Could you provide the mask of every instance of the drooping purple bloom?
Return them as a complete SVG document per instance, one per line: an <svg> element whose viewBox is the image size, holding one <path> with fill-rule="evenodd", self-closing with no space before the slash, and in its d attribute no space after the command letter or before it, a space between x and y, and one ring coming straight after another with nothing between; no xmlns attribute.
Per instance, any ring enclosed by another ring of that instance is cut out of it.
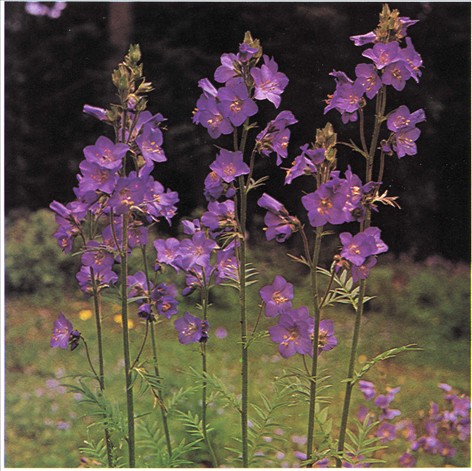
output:
<svg viewBox="0 0 472 471"><path fill-rule="evenodd" d="M278 66L274 59L270 59L267 55L263 55L264 63L260 68L255 67L251 69L251 74L254 80L255 86L254 98L258 100L262 100L266 99L270 101L278 108L280 104L281 100L280 96L283 92L289 81L286 75L278 71Z"/></svg>
<svg viewBox="0 0 472 471"><path fill-rule="evenodd" d="M215 71L214 77L215 81L221 83L225 83L232 78L237 76L238 73L234 65L238 63L238 58L236 54L230 53L225 53L221 55L221 65Z"/></svg>
<svg viewBox="0 0 472 471"><path fill-rule="evenodd" d="M148 221L148 222L159 221L162 217L166 219L169 224L171 224L171 220L175 215L177 211L176 205L180 199L178 193L168 189L166 190L162 184L149 176L146 186L147 191L144 195L143 202L141 206Z"/></svg>
<svg viewBox="0 0 472 471"><path fill-rule="evenodd" d="M291 111L281 111L274 120L270 121L267 125L256 137L256 149L264 156L268 156L273 152L275 152L277 156L277 165L281 164L283 159L287 157L288 151L288 146L291 132L287 127L298 122Z"/></svg>
<svg viewBox="0 0 472 471"><path fill-rule="evenodd" d="M320 355L322 351L328 351L333 349L337 344L337 339L334 335L334 325L333 321L329 320L321 320L319 328L318 351L318 355Z"/></svg>
<svg viewBox="0 0 472 471"><path fill-rule="evenodd" d="M341 224L347 221L344 211L344 204L346 200L346 195L341 192L334 192L334 186L330 184L322 184L315 192L304 195L301 199L303 205L308 212L309 221L312 227L319 227L324 225L328 222L332 224Z"/></svg>
<svg viewBox="0 0 472 471"><path fill-rule="evenodd" d="M387 408L391 402L394 398L396 394L400 391L400 387L396 387L398 388L388 388L388 392L384 395L380 395L375 399L374 404L378 407L382 408L383 409Z"/></svg>
<svg viewBox="0 0 472 471"><path fill-rule="evenodd" d="M265 312L267 317L274 317L291 308L292 304L291 302L294 296L293 291L293 284L287 282L285 278L280 275L276 275L272 284L263 287L259 292L260 295L265 304Z"/></svg>
<svg viewBox="0 0 472 471"><path fill-rule="evenodd" d="M103 121L107 120L106 110L102 108L89 105L87 105L87 104L83 106L83 113L90 115L101 121Z"/></svg>
<svg viewBox="0 0 472 471"><path fill-rule="evenodd" d="M372 30L371 32L361 35L350 36L349 40L353 41L356 46L362 46L366 44L373 43L377 40L377 36Z"/></svg>
<svg viewBox="0 0 472 471"><path fill-rule="evenodd" d="M149 125L145 125L142 132L135 141L142 153L143 157L148 165L152 163L152 161L157 162L163 162L167 160L164 152L162 148L163 138L162 131L158 128L154 128Z"/></svg>
<svg viewBox="0 0 472 471"><path fill-rule="evenodd" d="M207 77L198 81L198 86L202 89L203 93L206 97L211 97L216 98L218 94L218 91L210 81Z"/></svg>
<svg viewBox="0 0 472 471"><path fill-rule="evenodd" d="M378 75L377 70L372 64L362 64L364 63L356 65L355 72L357 78L356 82L360 83L367 97L371 99L375 96L382 85L382 81Z"/></svg>
<svg viewBox="0 0 472 471"><path fill-rule="evenodd" d="M50 346L53 348L59 347L63 349L67 349L71 335L74 329L72 323L67 319L63 313L60 313L59 317L55 320L52 334L50 342Z"/></svg>
<svg viewBox="0 0 472 471"><path fill-rule="evenodd" d="M366 400L369 400L373 398L376 394L376 390L375 385L371 382L363 380L359 380L359 388L363 394Z"/></svg>
<svg viewBox="0 0 472 471"><path fill-rule="evenodd" d="M284 183L289 184L296 178L302 175L311 175L317 172L316 166L322 163L325 159L325 149L319 148L309 149L309 145L306 144L300 147L301 154L296 157L291 168L287 170Z"/></svg>
<svg viewBox="0 0 472 471"><path fill-rule="evenodd" d="M242 125L248 117L255 115L258 111L258 108L256 104L249 96L247 88L242 78L237 78L226 81L226 86L218 90L218 97L220 101L219 109L221 110L223 117L228 118L233 125L237 127Z"/></svg>
<svg viewBox="0 0 472 471"><path fill-rule="evenodd" d="M416 155L417 151L416 140L420 137L421 132L418 128L414 127L407 127L399 130L395 134L395 139L393 145L393 149L397 154L398 158L402 158L406 155Z"/></svg>
<svg viewBox="0 0 472 471"><path fill-rule="evenodd" d="M250 169L248 165L243 160L243 154L239 151L233 152L222 149L217 156L216 160L210 165L210 169L214 171L224 182L229 183L235 180L237 176L248 174Z"/></svg>
<svg viewBox="0 0 472 471"><path fill-rule="evenodd" d="M179 254L180 246L180 241L173 237L165 239L156 239L153 244L157 252L157 262L160 264L166 264L173 267L177 271L179 270L178 266L174 263L176 258Z"/></svg>
<svg viewBox="0 0 472 471"><path fill-rule="evenodd" d="M227 200L221 203L217 202L210 202L208 206L208 211L203 214L201 218L202 224L209 228L212 232L212 234L217 234L224 231L230 231L236 228L234 201L232 200Z"/></svg>
<svg viewBox="0 0 472 471"><path fill-rule="evenodd" d="M240 61L244 63L248 61L258 52L258 48L256 47L251 47L250 44L246 43L241 43L239 46L239 50L238 57Z"/></svg>
<svg viewBox="0 0 472 471"><path fill-rule="evenodd" d="M388 65L401 59L401 54L399 45L397 41L393 41L388 43L376 43L373 48L367 49L363 51L362 56L366 57L372 60L379 71Z"/></svg>
<svg viewBox="0 0 472 471"><path fill-rule="evenodd" d="M307 308L303 306L297 309L288 310L280 316L278 324L269 328L269 333L273 342L279 343L279 352L285 359L296 354L295 353L312 355L312 343L311 336L313 332L313 320L310 316Z"/></svg>
<svg viewBox="0 0 472 471"><path fill-rule="evenodd" d="M422 66L422 59L419 53L415 49L411 40L411 38L407 37L406 38L407 47L401 50L401 55L402 59L412 78L418 83L421 75L420 67Z"/></svg>
<svg viewBox="0 0 472 471"><path fill-rule="evenodd" d="M94 278L94 282L97 289L99 291L110 286L118 281L118 275L109 267L103 267L100 269L93 269ZM91 271L90 266L82 266L79 272L77 273L76 278L82 291L86 294L90 296L93 294Z"/></svg>
<svg viewBox="0 0 472 471"><path fill-rule="evenodd" d="M201 231L194 234L191 239L185 239L181 241L179 250L182 257L187 258L185 264L187 268L194 265L198 265L201 267L209 266L211 254L218 246L214 240L208 238L203 231Z"/></svg>
<svg viewBox="0 0 472 471"><path fill-rule="evenodd" d="M292 235L292 233L297 231L300 226L300 222L295 216L291 216L283 205L272 197L265 193L264 193L258 201L257 204L268 211L263 219L267 227L265 228L267 241L274 239L278 242L283 242Z"/></svg>
<svg viewBox="0 0 472 471"><path fill-rule="evenodd" d="M117 182L116 187L108 203L108 209L113 209L115 214L120 215L129 211L131 207L136 206L142 203L144 198L144 195L147 189L146 180L137 176L135 172L131 172L128 176L120 177Z"/></svg>
<svg viewBox="0 0 472 471"><path fill-rule="evenodd" d="M115 144L108 138L104 136L100 136L96 141L95 145L91 145L84 148L84 155L87 161L91 163L98 164L100 167L112 170L118 170L122 167L123 159L129 149L129 145L120 143Z"/></svg>
<svg viewBox="0 0 472 471"><path fill-rule="evenodd" d="M371 269L375 266L377 262L377 258L374 256L369 256L361 266L352 265L351 269L352 281L356 284L359 280L363 280L368 278Z"/></svg>
<svg viewBox="0 0 472 471"><path fill-rule="evenodd" d="M200 342L203 337L207 335L208 328L208 324L205 325L203 321L199 318L192 315L188 312L185 312L183 317L178 319L173 323L178 333L179 342L182 344L187 344L196 342Z"/></svg>
<svg viewBox="0 0 472 471"><path fill-rule="evenodd" d="M215 284L219 284L226 280L239 281L239 263L237 258L234 253L234 249L228 249L228 248L224 250L218 250L216 253L215 280Z"/></svg>

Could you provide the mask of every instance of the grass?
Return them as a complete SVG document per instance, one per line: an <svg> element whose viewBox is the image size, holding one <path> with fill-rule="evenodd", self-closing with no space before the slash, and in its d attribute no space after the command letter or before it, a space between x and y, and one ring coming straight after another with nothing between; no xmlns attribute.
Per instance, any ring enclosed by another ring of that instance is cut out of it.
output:
<svg viewBox="0 0 472 471"><path fill-rule="evenodd" d="M68 293L52 289L46 294L8 296L6 320L6 466L11 467L77 467L82 463L79 449L88 435L101 438L78 404L78 396L67 392L60 384L74 380L64 376L83 371L88 367L82 347L73 352L49 348L49 339L53 321L62 310L86 338L94 355L95 328L93 318L86 319L91 303L78 292ZM418 423L428 410L430 401L441 402L442 393L436 384L445 382L469 395L470 348L467 330L458 333L456 325L463 326L462 316L468 317L468 304L449 306L450 318L444 318L451 291L446 289L446 299L436 299L439 287L451 282L456 293L469 287L467 270L453 272L447 267L420 265L406 260L381 264L371 280L371 292L381 298L371 302L363 320L358 365L389 348L416 342L423 351L403 353L394 359L379 363L366 377L380 388L402 386L392 406L401 409L402 415ZM213 294L209 317L212 334L219 325L225 327L229 335L223 340L212 335L208 344L208 370L217 376L231 393L238 395L240 374L238 334L237 294L230 288L217 287ZM165 393L168 398L181 387L191 387L196 384L189 367L200 370L199 345L179 345L172 322L165 321L158 324L158 344L161 374L165 382ZM329 378L330 413L335 417L334 426L335 437L341 411L344 387L341 382L345 375L354 316L349 309L336 307L326 310L323 317L334 320L338 347L322 355L320 363ZM278 355L276 345L266 337L253 344L250 351L250 398L261 405L260 392L274 399L273 379L282 376L288 368L304 368L300 355L285 361ZM125 400L121 328L115 317L120 311L119 304L108 303L104 309L105 355L107 390L125 411ZM251 289L250 305L255 307L249 314L251 330L257 315L257 293L260 286L272 282L275 273L281 273L296 286L296 306L310 302L303 290L297 287L307 285L306 273L295 264L289 264L278 248L257 255L261 281ZM238 447L233 437L239 437L239 415L213 392L208 414L215 448L221 461L232 455L225 447ZM280 448L286 455L285 461L294 465L293 452L304 447L293 442L290 437L306 435L306 405L300 404L291 408L280 407L276 415L280 436L288 440ZM152 411L150 415L137 421L156 420L160 427L159 410L152 410L153 398L149 392L136 396L136 415ZM145 330L139 319L132 314L134 324L130 332L131 348L135 355ZM399 440L382 457L390 468L398 466L397 460L406 445ZM179 404L181 411L198 413L199 392L186 394ZM170 427L176 441L189 436L175 414L170 415ZM449 464L456 466L469 466L468 448L466 442ZM422 454L417 466L445 466L441 457ZM188 456L196 467L204 466L208 456L205 451L195 451ZM182 300L180 312L193 311L196 298ZM352 412L365 402L355 390ZM275 322L270 319L262 318L259 327L262 331ZM261 460L260 465L279 467L284 460L272 462ZM147 346L142 358L151 359L150 351ZM399 272L404 275L401 283L396 280Z"/></svg>

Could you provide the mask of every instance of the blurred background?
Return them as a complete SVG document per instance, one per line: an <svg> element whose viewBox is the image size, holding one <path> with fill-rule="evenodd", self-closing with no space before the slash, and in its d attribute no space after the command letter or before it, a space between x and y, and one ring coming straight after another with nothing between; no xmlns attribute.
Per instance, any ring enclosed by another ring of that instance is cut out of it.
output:
<svg viewBox="0 0 472 471"><path fill-rule="evenodd" d="M203 128L191 124L192 111L201 92L196 83L203 77L212 78L222 52L236 52L246 30L261 41L265 53L273 56L290 81L282 97L281 110L290 109L300 122L292 127L289 161L298 154L299 146L314 139L316 129L332 122L340 140L357 139L356 125L343 126L336 111L323 116L324 100L334 90L333 69L345 71L352 78L363 49L353 45L348 36L367 33L376 27L382 3L240 3L92 2L43 3L5 2L5 88L6 276L7 304L6 327L7 394L6 401L7 465L11 467L74 467L80 464L79 448L90 431L75 398L64 392L63 377L83 367L83 352L64 352L48 348L53 319L63 310L93 345L94 325L90 304L74 284L79 260L63 254L56 245L54 217L48 207L51 201L71 202L83 148L112 130L81 112L84 104L104 107L115 100L110 75L132 42L141 44L145 76L155 87L148 109L168 117L163 146L169 161L156 166L155 178L180 194L179 212L172 227L163 224L158 228L161 233L179 234L178 219L195 215L204 208L203 181L215 156L214 142ZM438 383L449 382L457 391L468 393L470 386L470 3L407 2L389 4L404 16L421 20L408 31L425 64L419 85L410 80L402 93L389 93L388 110L405 103L412 111L423 107L428 121L419 124L418 156L387 160L383 187L398 196L402 211L385 206L373 217L390 249L370 276L369 291L379 297L368 303L362 330L359 363L392 346L416 342L424 349L378 365L368 378L380 386L402 387L396 406L420 427L432 401L442 401ZM263 214L252 200L251 256L261 273L260 282L250 293L250 304L258 305L257 290L280 272L298 287L296 305L308 303L306 271L296 264L287 264L286 250L297 253L297 237L282 246L266 242L261 230ZM178 344L172 322L160 324L160 347L166 358L162 372L170 395L194 380L186 375L186 365L199 366L198 350ZM351 311L338 308L325 312L335 322L339 345L323 364L332 376L333 415L340 413L344 369L338 366L347 353L353 322ZM105 305L106 364L110 377L109 389L123 396L119 307L111 302ZM272 174L265 191L282 201L293 213L301 209L299 199L307 181L300 177L287 192L281 172L271 159L262 159L255 171ZM209 367L234 391L238 391L238 359L233 348L223 347L218 338L209 341ZM279 361L275 346L268 339L256 347L250 371L259 376L252 393L255 398L260 385L268 385L287 363ZM234 293L216 291L210 319L211 327L225 327L231 347L236 346L239 320L230 314L237 300ZM214 406L209 417L217 432L217 448L224 450L226 433L238 434L238 421ZM468 443L460 443L453 460L435 456L422 457L419 466L469 466ZM359 158L339 145L339 167L361 171ZM134 315L131 328L132 349L138 350L144 327ZM288 429L297 431L304 409L281 419ZM405 444L395 443L393 454L383 456L389 466L396 466ZM260 125L275 117L278 111L268 104L261 105ZM182 299L181 311L194 309L195 298ZM137 408L147 409L153 398L143 397ZM196 407L198 397L186 398L185 407ZM174 432L179 439L186 435L181 427ZM325 267L334 252L326 250ZM261 329L267 328L271 321L261 320ZM354 406L360 405L360 394L356 394ZM140 266L131 260L131 272ZM194 462L206 459L199 455Z"/></svg>

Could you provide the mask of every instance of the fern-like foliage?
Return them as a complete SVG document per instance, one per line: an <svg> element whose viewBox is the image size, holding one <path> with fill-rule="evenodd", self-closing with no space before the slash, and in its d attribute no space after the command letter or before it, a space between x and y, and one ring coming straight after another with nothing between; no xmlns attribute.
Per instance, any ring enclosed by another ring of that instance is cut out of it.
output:
<svg viewBox="0 0 472 471"><path fill-rule="evenodd" d="M327 294L322 306L319 307L332 306L336 303L345 304L351 304L356 311L358 307L360 286L359 285L355 287L352 278L348 278L348 271L343 271L340 276L320 267L317 267L317 272L329 278L333 277L333 280L337 287L333 289ZM363 296L363 304L374 298L373 296Z"/></svg>
<svg viewBox="0 0 472 471"><path fill-rule="evenodd" d="M146 420L138 422L137 435L137 441L140 451L140 459L143 467L160 468L180 468L192 466L193 462L189 456L194 450L198 449L199 440L188 442L184 440L173 446L171 455L168 454L165 437L159 428L156 421Z"/></svg>
<svg viewBox="0 0 472 471"><path fill-rule="evenodd" d="M291 369L284 370L279 379L280 379L282 385L290 390L291 394L298 398L300 400L308 404L310 401L310 388L311 382L317 380L301 368L289 368ZM327 381L331 377L328 375L323 376L319 375L318 377L317 392L317 403L330 403L330 397L320 394L332 387Z"/></svg>
<svg viewBox="0 0 472 471"><path fill-rule="evenodd" d="M244 278L246 287L258 282L256 277L259 275L258 271L254 268L253 264L248 262L245 267ZM233 279L229 279L220 285L225 286L232 287L240 292L241 286L239 278L235 278Z"/></svg>
<svg viewBox="0 0 472 471"><path fill-rule="evenodd" d="M108 467L108 459L106 447L104 438L96 441L89 435L87 440L84 440L84 446L80 447L79 451L82 456L81 461L86 464L86 466L90 468L101 467ZM114 447L112 450L112 467L119 468L125 467L125 463L122 456L117 456L117 451Z"/></svg>
<svg viewBox="0 0 472 471"><path fill-rule="evenodd" d="M366 417L362 423L357 419L355 420L356 434L350 430L347 430L346 433L349 440L345 444L344 460L350 463L355 464L359 461L365 464L379 464L384 462L383 460L373 457L374 453L389 447L379 444L381 438L374 435L373 430L378 426L379 422L370 423L370 418Z"/></svg>

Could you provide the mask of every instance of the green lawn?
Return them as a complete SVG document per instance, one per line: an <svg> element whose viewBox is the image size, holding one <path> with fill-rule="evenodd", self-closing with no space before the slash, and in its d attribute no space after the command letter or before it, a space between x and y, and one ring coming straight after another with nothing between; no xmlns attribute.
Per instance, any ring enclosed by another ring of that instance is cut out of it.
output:
<svg viewBox="0 0 472 471"><path fill-rule="evenodd" d="M365 379L372 381L381 389L388 386L401 388L392 406L402 411L402 418L408 417L417 423L428 410L430 401L441 402L442 392L436 384L445 382L469 395L469 369L468 296L469 282L467 269L452 271L447 267L416 265L411 262L398 261L379 266L371 281L371 292L380 298L371 301L363 320L358 365L388 348L413 343L419 344L423 351L402 353L397 358L377 364ZM94 357L95 328L93 319L81 320L78 312L92 308L90 302L78 292L68 293L51 290L46 294L7 296L6 333L6 463L8 467L78 467L82 458L78 450L87 436L100 437L95 428L87 428L91 421L79 406L77 394L67 393L60 383L75 381L64 376L86 371L87 361L82 347L73 352L49 348L49 341L52 323L62 310L87 339ZM239 321L236 293L229 288L218 288L214 292L209 317L211 329L208 346L208 367L225 385L228 390L237 395L239 390ZM180 388L196 384L189 367L200 369L199 345L179 345L172 322L166 321L158 324L158 345L161 374L165 383L165 393L168 398ZM345 375L354 317L351 310L336 307L328 309L322 316L334 320L338 347L321 355L320 366L329 378L330 413L335 417L334 432L338 426L344 388L341 382ZM300 355L284 361L278 354L276 344L265 338L253 344L250 350L250 398L260 405L259 392L273 398L274 378L282 376L287 368L304 368ZM112 317L121 311L119 305L107 304L104 311L105 363L109 395L123 407L125 400L121 327ZM212 436L218 458L222 461L232 454L225 447L238 447L233 437L239 436L239 417L225 401L215 396L209 407L209 421L214 429ZM277 446L287 457L277 461L273 452L267 455L272 461L260 460L260 466L280 466L284 460L294 465L293 450L303 450L303 446L293 443L291 435L306 435L306 405L301 403L295 407L279 409L277 419L281 425L277 431L286 441ZM275 250L259 257L260 282L251 289L250 330L257 316L257 290L272 279L279 272L296 285L306 286L306 274ZM397 459L405 449L405 442L398 439L382 457L390 468L398 466ZM181 411L199 413L199 393L190 393L177 404ZM133 314L134 326L131 330L131 343L134 354L138 351L144 331L142 322ZM153 399L148 391L140 396L136 390L136 415L152 410ZM188 437L181 422L171 413L170 425L175 441ZM467 441L450 463L455 466L469 466ZM440 457L422 454L417 466L443 466L445 462ZM199 468L208 457L203 450L188 456ZM309 303L307 295L300 287L296 292L295 306ZM365 402L356 388L352 409L354 413ZM137 421L161 423L157 408L151 414ZM225 327L229 334L225 339L219 339L211 334L219 326ZM196 298L182 300L180 311L192 310ZM275 322L263 317L258 330L263 330ZM142 358L152 358L147 345Z"/></svg>

